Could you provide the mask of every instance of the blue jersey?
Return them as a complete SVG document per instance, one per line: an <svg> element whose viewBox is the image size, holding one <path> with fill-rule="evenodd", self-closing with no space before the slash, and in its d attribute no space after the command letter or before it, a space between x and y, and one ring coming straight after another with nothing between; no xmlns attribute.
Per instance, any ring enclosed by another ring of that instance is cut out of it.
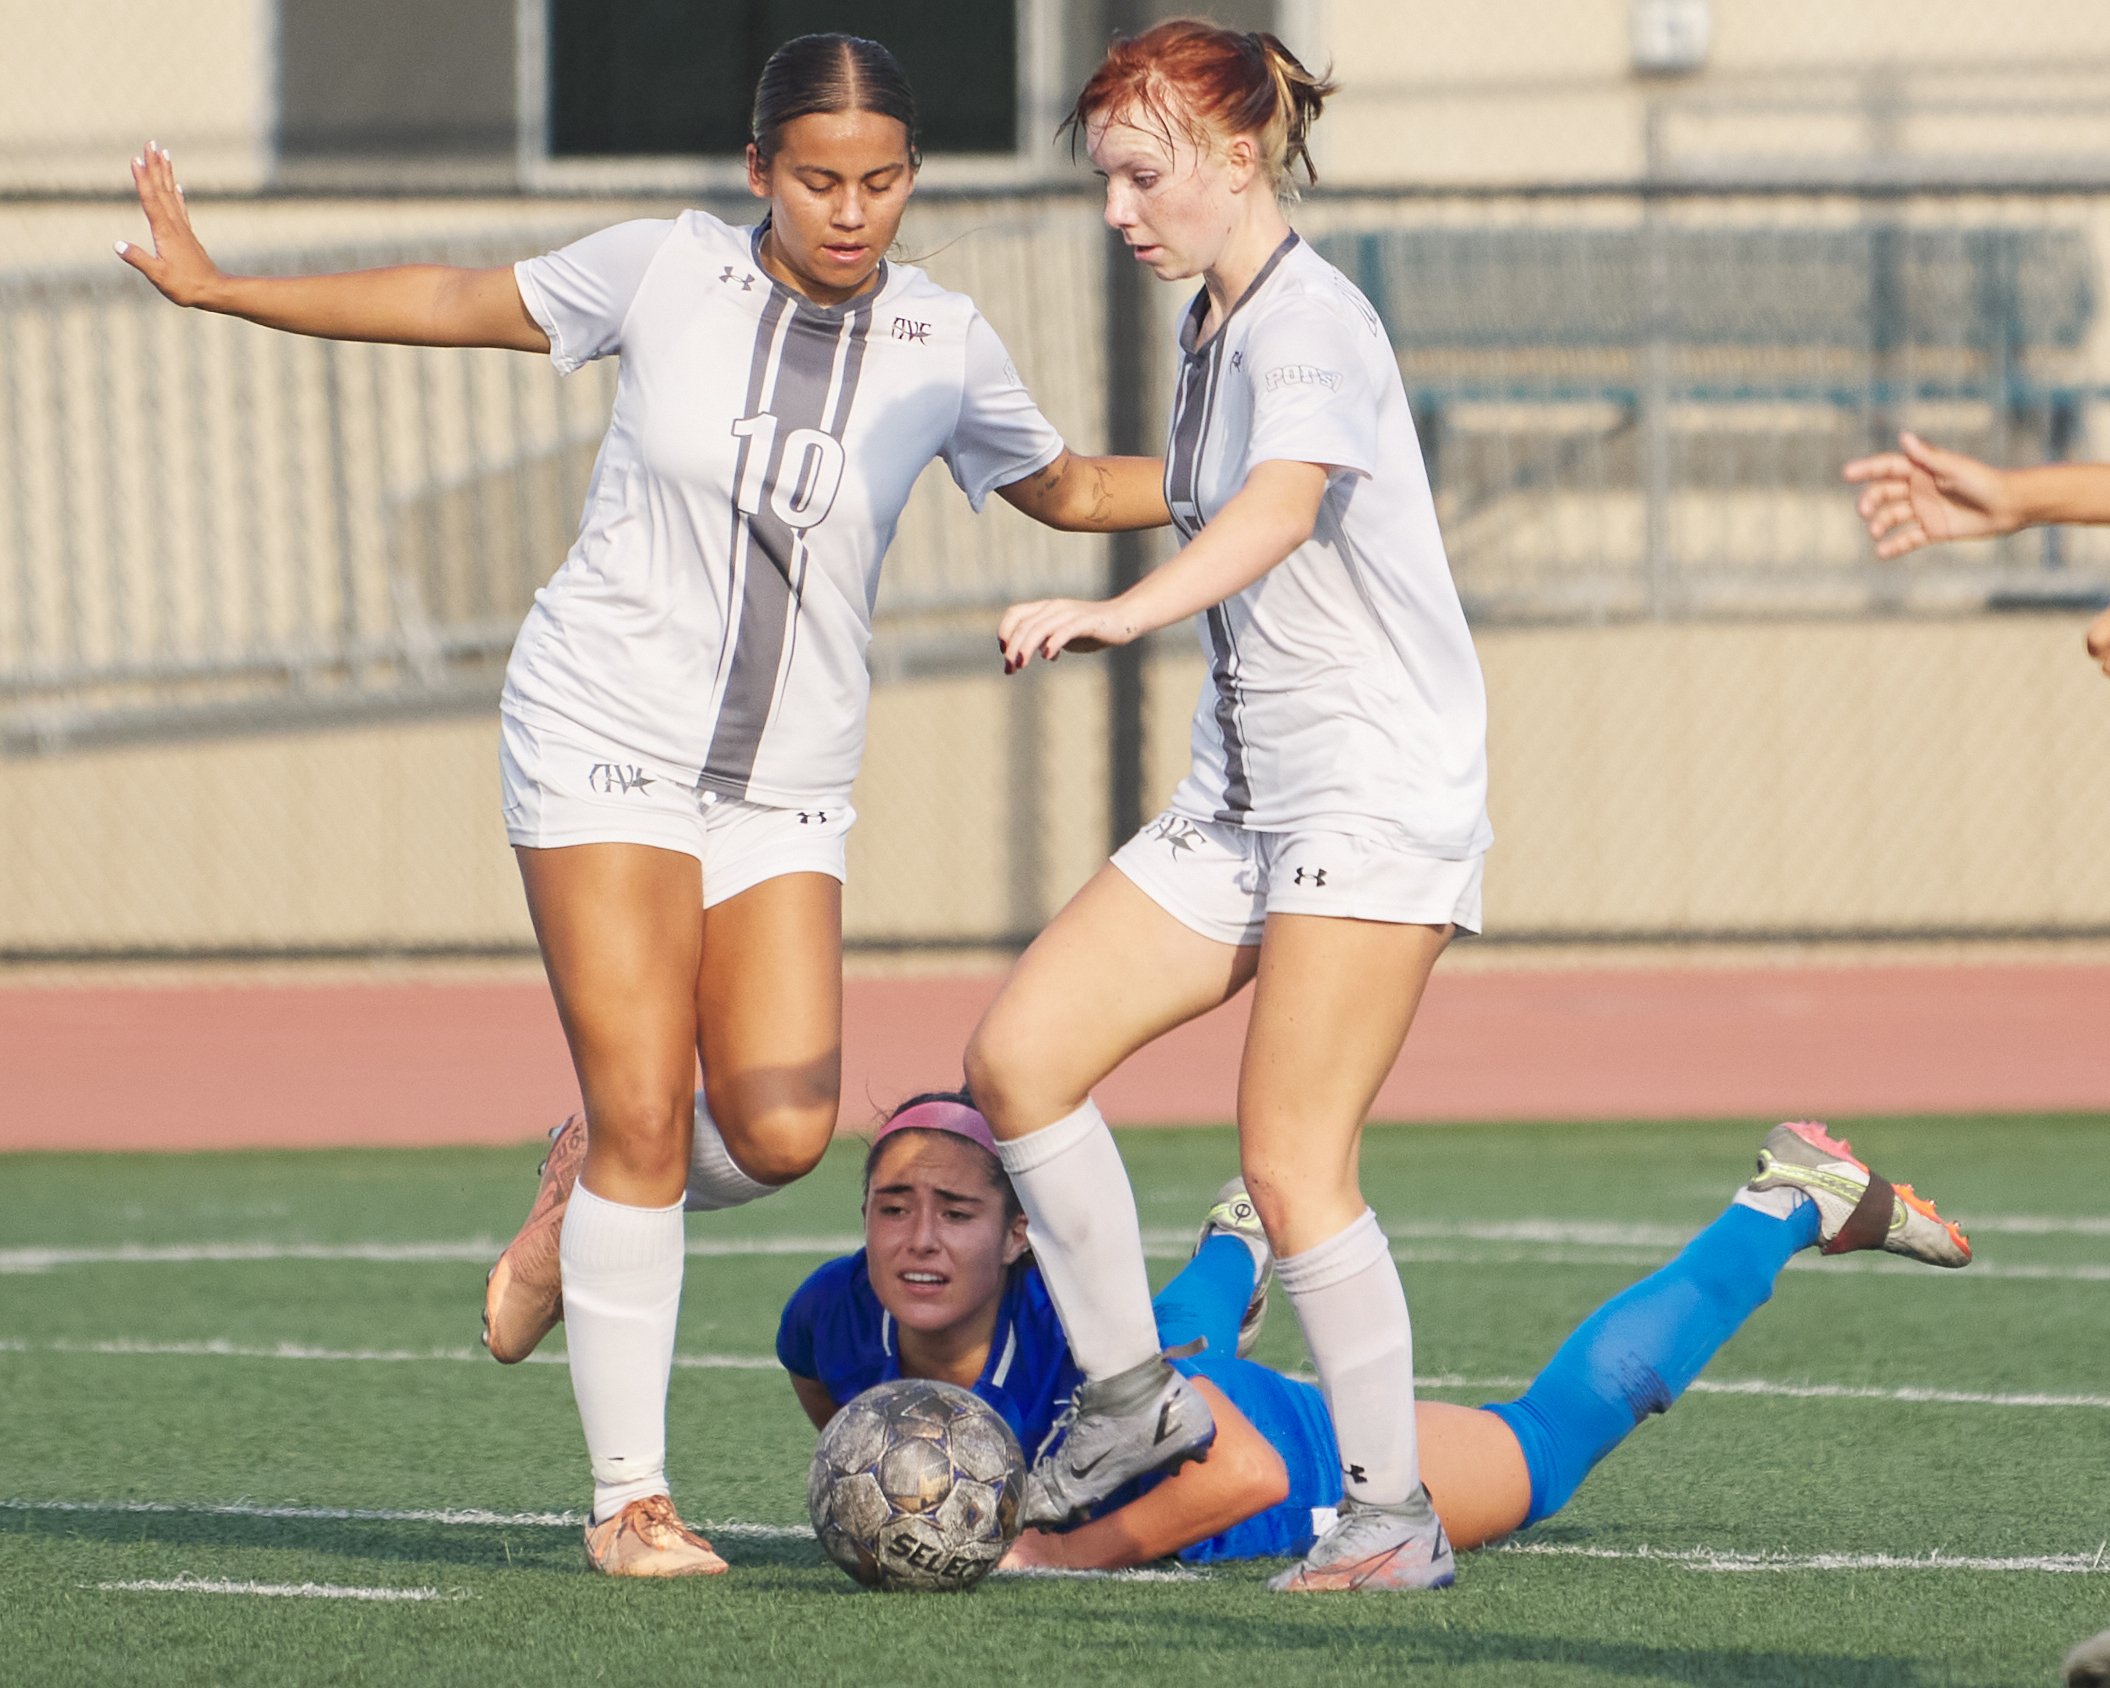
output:
<svg viewBox="0 0 2110 1688"><path fill-rule="evenodd" d="M1341 1499L1339 1455L1320 1390L1253 1362L1208 1353L1174 1362L1183 1373L1212 1382L1280 1453L1289 1471L1289 1493L1283 1502L1179 1553L1187 1563L1269 1556L1302 1556ZM784 1307L776 1354L789 1373L820 1382L838 1406L879 1383L901 1376L894 1322L875 1296L862 1250L819 1266ZM1029 1263L1013 1272L1003 1295L987 1363L973 1390L1006 1420L1030 1460L1051 1449L1055 1423L1082 1379L1039 1271ZM1161 1479L1153 1477L1115 1493L1101 1510L1110 1510L1139 1496Z"/></svg>
<svg viewBox="0 0 2110 1688"><path fill-rule="evenodd" d="M820 1265L802 1284L784 1308L777 1340L777 1357L790 1373L820 1382L839 1406L872 1386L901 1376L894 1321L871 1287L864 1250ZM1012 1272L1004 1292L987 1362L973 1391L996 1409L1013 1431L1029 1461L1046 1445L1056 1418L1082 1379L1039 1273L1029 1266Z"/></svg>

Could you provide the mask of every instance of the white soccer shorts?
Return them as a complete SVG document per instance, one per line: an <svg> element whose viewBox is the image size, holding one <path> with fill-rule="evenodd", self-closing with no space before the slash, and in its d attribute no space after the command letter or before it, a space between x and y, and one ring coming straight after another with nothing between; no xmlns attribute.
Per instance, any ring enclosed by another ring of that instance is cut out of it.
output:
<svg viewBox="0 0 2110 1688"><path fill-rule="evenodd" d="M624 749L572 738L502 713L500 761L505 824L510 842L521 847L550 848L592 843L631 843L678 851L695 857L702 866L703 907L710 908L770 879L791 873L816 872L846 879L846 840L856 816L848 802L803 810L768 807L696 788L692 782Z"/></svg>
<svg viewBox="0 0 2110 1688"><path fill-rule="evenodd" d="M1115 852L1112 863L1167 912L1204 937L1235 946L1258 945L1269 913L1313 914L1402 924L1455 925L1462 934L1480 932L1484 854L1456 862L1421 854L1383 839L1328 831L1260 832L1219 822L1196 820L1167 810Z"/></svg>

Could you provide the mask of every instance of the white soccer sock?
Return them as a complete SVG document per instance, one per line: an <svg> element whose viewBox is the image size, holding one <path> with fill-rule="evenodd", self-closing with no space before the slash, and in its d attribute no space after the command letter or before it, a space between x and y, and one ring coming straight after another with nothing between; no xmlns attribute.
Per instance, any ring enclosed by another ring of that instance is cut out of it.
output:
<svg viewBox="0 0 2110 1688"><path fill-rule="evenodd" d="M1291 1300L1305 1335L1340 1446L1345 1493L1370 1505L1397 1505L1411 1496L1420 1483L1414 1401L1411 1327L1403 1285L1374 1212L1368 1211L1337 1236L1298 1254L1276 1258L1277 1279Z"/></svg>
<svg viewBox="0 0 2110 1688"><path fill-rule="evenodd" d="M1160 1353L1133 1192L1117 1147L1096 1105L1088 1100L1074 1112L1017 1140L998 1142L999 1155L1029 1221L1029 1237L1040 1272L1058 1312L1075 1359L1089 1380L1100 1381L1145 1363Z"/></svg>
<svg viewBox="0 0 2110 1688"><path fill-rule="evenodd" d="M704 1092L698 1089L694 1098L694 1130L684 1206L688 1212L718 1211L744 1205L775 1193L780 1186L765 1184L749 1176L735 1163L720 1131L709 1112Z"/></svg>
<svg viewBox="0 0 2110 1688"><path fill-rule="evenodd" d="M666 1406L684 1265L682 1207L642 1208L613 1203L597 1196L582 1183L575 1186L561 1227L560 1252L570 1372L595 1481L594 1519L604 1520L629 1502L668 1490L665 1475Z"/></svg>

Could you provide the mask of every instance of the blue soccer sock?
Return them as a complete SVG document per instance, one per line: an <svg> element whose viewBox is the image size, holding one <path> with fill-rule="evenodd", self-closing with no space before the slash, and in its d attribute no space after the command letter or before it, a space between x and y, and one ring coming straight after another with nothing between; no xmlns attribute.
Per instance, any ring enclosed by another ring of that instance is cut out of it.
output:
<svg viewBox="0 0 2110 1688"><path fill-rule="evenodd" d="M1734 1204L1667 1265L1605 1303L1569 1336L1520 1400L1488 1407L1516 1432L1529 1466L1532 1494L1528 1524L1549 1516L1566 1504L1589 1471L1649 1414L1665 1412L1750 1315L1770 1297L1778 1275L1794 1253L1818 1243L1819 1219L1815 1204L1805 1200L1785 1219Z"/></svg>
<svg viewBox="0 0 2110 1688"><path fill-rule="evenodd" d="M1153 1304L1160 1346L1168 1351L1183 1348L1199 1339L1205 1340L1207 1353L1223 1359L1236 1355L1239 1329L1255 1287L1255 1261L1250 1247L1237 1236L1220 1232L1209 1237L1182 1271L1155 1297Z"/></svg>

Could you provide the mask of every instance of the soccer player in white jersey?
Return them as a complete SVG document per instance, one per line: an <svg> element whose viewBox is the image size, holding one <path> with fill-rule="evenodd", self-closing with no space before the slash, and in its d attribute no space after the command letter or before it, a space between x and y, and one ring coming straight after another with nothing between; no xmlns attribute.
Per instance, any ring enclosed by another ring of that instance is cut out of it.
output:
<svg viewBox="0 0 2110 1688"><path fill-rule="evenodd" d="M1359 1191L1356 1155L1367 1109L1399 1050L1432 967L1455 931L1478 929L1486 821L1483 683L1446 560L1398 369L1376 314L1352 285L1294 235L1281 209L1291 167L1332 84L1312 77L1277 40L1178 19L1116 44L1080 95L1071 118L1106 184L1106 220L1156 276L1203 281L1182 326L1165 486L1183 549L1118 599L1017 604L1000 623L1006 666L1115 645L1196 614L1211 669L1194 719L1192 768L1164 813L1121 849L1028 950L974 1035L966 1070L1031 1223L1035 1252L1086 1379L1068 1437L1028 1482L1029 1522L1076 1516L1132 1477L1200 1454L1215 1434L1207 1406L1158 1353L1133 1200L1118 1151L1089 1093L1131 1051L1257 981L1239 1082L1241 1164L1308 1342L1339 1438L1345 1498L1339 1522L1277 1588L1426 1588L1451 1581L1454 1558L1418 1474L1408 1304L1385 1237Z"/></svg>
<svg viewBox="0 0 2110 1688"><path fill-rule="evenodd" d="M747 181L769 214L751 230L699 213L615 226L544 257L490 270L411 265L346 275L254 279L221 273L192 233L168 153L151 145L132 167L154 242L118 250L171 300L318 337L546 352L563 372L605 355L622 360L614 411L571 551L530 612L510 662L501 709L504 815L591 1124L556 1144L531 1220L492 1274L485 1304L493 1353L520 1359L561 1313L596 1490L586 1550L601 1571L644 1576L711 1574L725 1565L674 1512L665 1481L665 1406L684 1260L683 1210L749 1202L806 1173L822 1155L838 1117L841 878L869 686L865 657L878 570L914 481L938 457L978 508L992 489L1048 525L1083 531L1161 525L1168 519L1156 460L1074 457L1036 408L973 302L887 260L918 166L913 95L884 46L831 34L790 41L765 66L756 96Z"/></svg>

